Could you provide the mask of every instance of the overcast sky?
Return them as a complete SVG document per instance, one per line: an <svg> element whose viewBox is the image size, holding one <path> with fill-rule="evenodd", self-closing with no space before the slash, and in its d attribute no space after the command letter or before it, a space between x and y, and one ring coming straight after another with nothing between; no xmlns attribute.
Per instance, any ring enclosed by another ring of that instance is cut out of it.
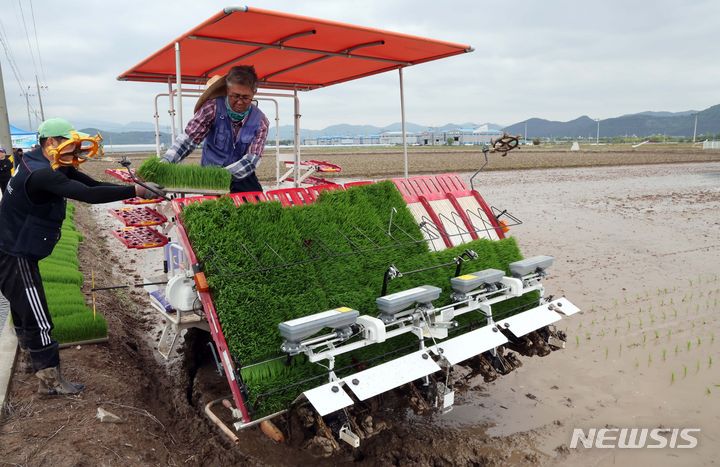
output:
<svg viewBox="0 0 720 467"><path fill-rule="evenodd" d="M534 117L565 121L584 115L600 119L648 110L682 111L692 109L701 110L720 102L720 2L711 0L638 1L522 0L498 1L341 0L315 1L272 0L248 4L257 7L469 44L475 52L404 69L406 118L412 122L430 126L464 122L510 124ZM46 117L61 116L73 121L152 122L154 94L166 91L167 85L116 81L116 76L231 3L212 0L34 1L26 0L3 0L0 20L7 44L24 83L34 85L35 70L48 89L42 93ZM301 94L302 127L316 130L335 123L386 125L400 120L398 74L392 72ZM0 56L11 123L25 128L29 127L24 97L6 55L0 47ZM281 115L281 124L291 124L289 107ZM32 16L33 11L42 64L38 58ZM38 108L37 97L31 97L34 108ZM163 107L164 125L170 124ZM28 34L23 26L20 3Z"/></svg>

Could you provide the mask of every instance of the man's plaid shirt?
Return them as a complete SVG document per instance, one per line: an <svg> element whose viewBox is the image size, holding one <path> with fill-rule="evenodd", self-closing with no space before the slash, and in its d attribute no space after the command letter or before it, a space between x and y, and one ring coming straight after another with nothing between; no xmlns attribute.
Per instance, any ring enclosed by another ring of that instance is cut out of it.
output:
<svg viewBox="0 0 720 467"><path fill-rule="evenodd" d="M184 132L178 136L172 146L162 157L172 163L180 162L197 148L196 147L208 136L215 119L216 109L215 100L213 99L205 102L188 123ZM255 137L251 143L246 154L237 162L225 167L235 178L242 179L254 172L259 164L263 153L269 126L268 118L263 117ZM240 122L231 121L233 135L236 139L245 119Z"/></svg>

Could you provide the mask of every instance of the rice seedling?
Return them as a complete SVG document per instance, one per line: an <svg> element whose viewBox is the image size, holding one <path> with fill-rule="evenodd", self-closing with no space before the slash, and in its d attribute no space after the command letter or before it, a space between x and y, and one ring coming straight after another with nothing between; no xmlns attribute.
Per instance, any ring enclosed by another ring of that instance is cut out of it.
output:
<svg viewBox="0 0 720 467"><path fill-rule="evenodd" d="M205 272L213 292L213 298L231 354L244 366L251 401L273 388L282 388L294 381L303 381L321 367L298 358L289 368L273 362L250 366L279 356L282 339L277 330L278 323L340 306L347 306L368 314L376 313L375 300L379 294L384 272L391 263L401 270L414 270L447 263L467 248L477 251L479 258L466 267L479 270L491 267L507 271L507 265L522 258L514 238L497 241L479 240L439 252L430 252L425 242L410 241L397 231L395 240L387 235L390 207L398 208L392 222L415 239L422 238L422 234L400 194L389 181L351 190L325 193L314 205L284 208L277 203L235 206L229 198L188 206L183 212L183 221L197 256L205 263ZM448 282L453 270L437 268L393 280L389 293L425 284L437 285L445 291L435 303L438 307L450 302ZM283 407L304 389L294 385L292 391L276 392L261 401L259 414ZM519 311L519 306L537 303L538 294L493 305L493 315L503 318ZM339 358L335 367L342 368L354 357L359 361L386 353L388 348L378 344ZM399 338L389 344L397 349ZM468 314L459 318L476 319ZM581 336L575 335L577 347Z"/></svg>
<svg viewBox="0 0 720 467"><path fill-rule="evenodd" d="M674 383L676 379L675 372L672 372L671 375L671 384L673 384Z"/></svg>
<svg viewBox="0 0 720 467"><path fill-rule="evenodd" d="M688 351L691 349L692 342L689 340L688 339L687 344L686 346Z"/></svg>
<svg viewBox="0 0 720 467"><path fill-rule="evenodd" d="M98 314L94 315L85 302L85 298L80 289L83 281L83 276L78 270L78 246L83 237L75 228L73 219L74 205L67 204L66 216L61 229L62 237L49 257L43 260L39 264L40 273L43 280L43 288L54 325L53 337L61 343L67 343L107 336L107 325L103 317Z"/></svg>
<svg viewBox="0 0 720 467"><path fill-rule="evenodd" d="M55 326L53 333L54 338L60 342L75 342L107 336L107 324L104 318L98 313L94 318L91 311L88 308L87 313L76 313L66 316L59 316L53 319Z"/></svg>
<svg viewBox="0 0 720 467"><path fill-rule="evenodd" d="M683 379L686 378L688 369L686 365L683 365Z"/></svg>
<svg viewBox="0 0 720 467"><path fill-rule="evenodd" d="M197 188L217 189L226 190L230 186L231 176L227 170L219 167L203 167L198 165L182 164L171 164L161 163L158 158L153 156L143 162L137 170L139 176L148 181L155 182L168 187Z"/></svg>
<svg viewBox="0 0 720 467"><path fill-rule="evenodd" d="M709 387L706 387L706 395L711 395L711 391Z"/></svg>
<svg viewBox="0 0 720 467"><path fill-rule="evenodd" d="M666 349L662 349L662 358L663 362L666 361L666 357L667 353Z"/></svg>
<svg viewBox="0 0 720 467"><path fill-rule="evenodd" d="M709 356L708 359L708 368L711 368L712 367L713 359L712 361L712 356Z"/></svg>

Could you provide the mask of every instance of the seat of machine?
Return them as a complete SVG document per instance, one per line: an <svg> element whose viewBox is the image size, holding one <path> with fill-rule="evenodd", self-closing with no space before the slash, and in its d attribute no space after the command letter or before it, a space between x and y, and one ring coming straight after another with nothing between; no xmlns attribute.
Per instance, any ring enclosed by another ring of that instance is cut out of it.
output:
<svg viewBox="0 0 720 467"><path fill-rule="evenodd" d="M278 326L280 333L288 343L296 344L302 341L302 340L315 334L324 328L330 328L335 329L346 328L354 324L360 314L359 311L346 307L340 307L333 309L280 323Z"/></svg>
<svg viewBox="0 0 720 467"><path fill-rule="evenodd" d="M421 286L387 295L377 298L376 303L378 308L382 313L389 314L404 310L416 303L428 303L440 297L441 289L437 287L429 285Z"/></svg>
<svg viewBox="0 0 720 467"><path fill-rule="evenodd" d="M466 294L482 286L494 284L501 281L504 276L504 271L493 269L487 269L451 278L451 286L454 292Z"/></svg>
<svg viewBox="0 0 720 467"><path fill-rule="evenodd" d="M534 273L538 270L544 270L552 265L554 261L554 257L548 256L537 256L529 258L523 260L514 262L509 264L510 273L515 277L522 277L528 274Z"/></svg>

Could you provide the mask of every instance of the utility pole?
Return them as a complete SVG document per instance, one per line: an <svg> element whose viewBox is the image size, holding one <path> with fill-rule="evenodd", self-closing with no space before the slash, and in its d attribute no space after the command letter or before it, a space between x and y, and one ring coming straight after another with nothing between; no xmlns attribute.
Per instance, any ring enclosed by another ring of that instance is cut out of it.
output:
<svg viewBox="0 0 720 467"><path fill-rule="evenodd" d="M596 145L599 145L599 127L600 119L598 118L596 119L597 123L597 128L596 141Z"/></svg>
<svg viewBox="0 0 720 467"><path fill-rule="evenodd" d="M41 94L41 91L37 75L35 75L37 91L38 92L38 96L40 109L41 122L45 120L44 112Z"/></svg>
<svg viewBox="0 0 720 467"><path fill-rule="evenodd" d="M12 150L12 143L9 125L9 121L4 87L4 83L2 73L1 60L0 62L0 146L2 146L11 152Z"/></svg>
<svg viewBox="0 0 720 467"><path fill-rule="evenodd" d="M523 123L525 123L524 139L526 143L527 140L527 120Z"/></svg>
<svg viewBox="0 0 720 467"><path fill-rule="evenodd" d="M698 115L699 114L695 113L695 118L693 136L693 145L696 141L696 135L697 129Z"/></svg>
<svg viewBox="0 0 720 467"><path fill-rule="evenodd" d="M28 91L26 91L23 93L26 99L26 104L28 120L28 128L29 130L33 128L33 126L31 120L31 116L29 102L29 95L30 95Z"/></svg>

